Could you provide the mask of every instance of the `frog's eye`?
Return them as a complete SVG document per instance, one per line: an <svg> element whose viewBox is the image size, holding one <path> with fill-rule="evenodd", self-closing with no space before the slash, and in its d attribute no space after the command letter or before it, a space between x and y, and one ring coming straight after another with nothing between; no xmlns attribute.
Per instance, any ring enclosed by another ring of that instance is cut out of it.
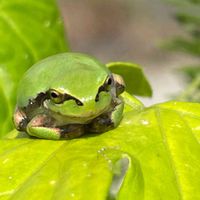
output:
<svg viewBox="0 0 200 200"><path fill-rule="evenodd" d="M55 90L50 90L49 95L50 93L50 98L54 103L58 104L63 102L64 100L64 95Z"/></svg>
<svg viewBox="0 0 200 200"><path fill-rule="evenodd" d="M65 93L64 94L52 89L49 91L50 100L51 99L54 103L59 104L63 103L64 101L73 100L75 101L78 106L82 106L83 104L81 101L74 97Z"/></svg>
<svg viewBox="0 0 200 200"><path fill-rule="evenodd" d="M113 77L114 76L108 76L106 80L103 85L99 87L98 92L95 99L96 102L99 101L99 93L103 91L107 91L106 92L110 91L111 88L114 82Z"/></svg>

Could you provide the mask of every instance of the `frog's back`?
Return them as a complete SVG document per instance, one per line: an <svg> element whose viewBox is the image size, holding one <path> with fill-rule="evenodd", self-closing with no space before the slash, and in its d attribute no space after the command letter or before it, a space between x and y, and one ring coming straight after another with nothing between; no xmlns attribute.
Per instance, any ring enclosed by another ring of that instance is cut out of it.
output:
<svg viewBox="0 0 200 200"><path fill-rule="evenodd" d="M94 96L98 90L99 85L103 84L107 76L110 72L106 67L94 58L87 55L76 53L64 53L49 57L32 66L25 74L20 82L17 101L18 106L23 107L28 104L29 99L34 99L40 92L45 92L51 88L56 88L63 89L67 93L72 95L80 99L85 97Z"/></svg>

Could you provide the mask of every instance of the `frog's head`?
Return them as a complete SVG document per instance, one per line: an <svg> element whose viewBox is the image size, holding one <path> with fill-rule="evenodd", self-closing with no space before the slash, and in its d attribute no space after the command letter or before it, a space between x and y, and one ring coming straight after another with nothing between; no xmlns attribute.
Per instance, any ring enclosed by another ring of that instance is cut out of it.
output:
<svg viewBox="0 0 200 200"><path fill-rule="evenodd" d="M18 106L24 107L28 105L31 99L37 100L38 94L45 94L46 97L43 103L46 109L64 116L75 118L81 118L86 121L99 115L110 108L112 100L116 95L116 85L112 73L108 70L106 66L100 63L95 59L86 55L75 53L65 53L64 54L60 54L48 58L36 64L29 69L21 81L18 94Z"/></svg>
<svg viewBox="0 0 200 200"><path fill-rule="evenodd" d="M95 74L92 70L88 69L85 65L85 68L77 70L76 72L72 72L71 76L66 79L65 87L53 87L49 89L48 94L49 98L44 101L44 106L48 109L52 111L71 118L78 118L77 121L81 121L83 122L92 119L96 117L110 108L113 97L115 94L114 86L114 82L112 74L108 73L104 73L100 72Z"/></svg>

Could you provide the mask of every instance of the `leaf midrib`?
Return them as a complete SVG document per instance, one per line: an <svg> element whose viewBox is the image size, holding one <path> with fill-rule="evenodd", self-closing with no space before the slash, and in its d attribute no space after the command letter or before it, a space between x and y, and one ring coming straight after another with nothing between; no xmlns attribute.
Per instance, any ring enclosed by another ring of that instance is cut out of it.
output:
<svg viewBox="0 0 200 200"><path fill-rule="evenodd" d="M160 112L160 108L156 107L155 110L155 115L158 123L157 123L159 128L162 140L166 150L166 154L168 155L168 159L170 163L172 170L173 171L176 183L179 197L181 198L179 199L183 199L183 195L182 188L180 182L179 176L178 176L174 160L173 159L169 146L167 140L166 134L164 128L165 127L161 125L163 124L162 121Z"/></svg>

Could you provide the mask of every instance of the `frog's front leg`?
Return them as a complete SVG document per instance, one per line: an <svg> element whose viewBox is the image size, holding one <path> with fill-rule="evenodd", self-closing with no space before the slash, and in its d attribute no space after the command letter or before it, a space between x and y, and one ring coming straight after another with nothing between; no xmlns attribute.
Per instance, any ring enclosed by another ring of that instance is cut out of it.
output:
<svg viewBox="0 0 200 200"><path fill-rule="evenodd" d="M28 124L26 130L29 135L40 138L48 139L52 139L56 140L61 139L70 139L75 138L80 136L85 133L84 132L83 125L71 124L73 125L68 125L61 127L56 127L55 124L55 120L52 118L44 114L40 115L38 115L31 120Z"/></svg>
<svg viewBox="0 0 200 200"><path fill-rule="evenodd" d="M87 125L87 129L89 132L98 133L104 132L114 128L117 127L120 122L122 118L122 115L124 106L124 102L120 100L119 101L118 103L111 112L104 114L101 115L93 120L91 123Z"/></svg>
<svg viewBox="0 0 200 200"><path fill-rule="evenodd" d="M39 137L37 138L52 139L60 139L61 135L61 130L53 125L54 124L54 120L46 115L45 114L41 114L36 116L27 124L26 131L30 136Z"/></svg>

